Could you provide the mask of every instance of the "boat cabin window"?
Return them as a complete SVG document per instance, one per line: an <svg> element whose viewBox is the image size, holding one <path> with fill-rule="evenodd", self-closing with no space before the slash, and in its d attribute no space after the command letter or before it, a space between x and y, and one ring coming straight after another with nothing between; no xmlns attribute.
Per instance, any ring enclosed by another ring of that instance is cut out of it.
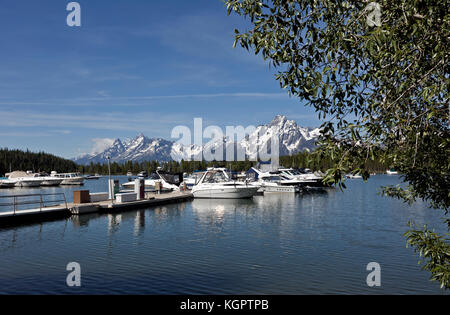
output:
<svg viewBox="0 0 450 315"><path fill-rule="evenodd" d="M280 176L269 176L267 177L263 177L262 180L270 182L277 182L283 180L284 180L284 178Z"/></svg>
<svg viewBox="0 0 450 315"><path fill-rule="evenodd" d="M205 178L203 182L208 183L215 183L228 181L228 179L223 172L208 172L205 177Z"/></svg>

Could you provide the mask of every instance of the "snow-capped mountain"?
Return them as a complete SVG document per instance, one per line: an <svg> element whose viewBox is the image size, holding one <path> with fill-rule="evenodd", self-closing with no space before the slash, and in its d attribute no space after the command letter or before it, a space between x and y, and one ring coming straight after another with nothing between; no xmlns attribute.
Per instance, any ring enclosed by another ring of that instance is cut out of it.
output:
<svg viewBox="0 0 450 315"><path fill-rule="evenodd" d="M231 143L226 137L203 145L203 147L196 145L185 146L179 143L158 138L147 138L142 133L133 139L123 142L119 139L115 140L112 145L102 152L97 154L83 155L73 160L79 164L100 163L104 163L109 155L111 161L120 163L128 161L147 161L156 160L160 161L179 160L189 160L200 157L203 152L220 152L222 145L224 158L228 147L234 146L236 152L239 147L243 149L247 157L253 157L257 155L258 149L270 147L271 139L278 139L279 143L279 156L296 154L301 151L314 149L316 141L320 133L320 128L305 128L298 126L296 122L292 120L288 120L285 116L278 115L267 125L258 126L251 134L242 139L237 143Z"/></svg>

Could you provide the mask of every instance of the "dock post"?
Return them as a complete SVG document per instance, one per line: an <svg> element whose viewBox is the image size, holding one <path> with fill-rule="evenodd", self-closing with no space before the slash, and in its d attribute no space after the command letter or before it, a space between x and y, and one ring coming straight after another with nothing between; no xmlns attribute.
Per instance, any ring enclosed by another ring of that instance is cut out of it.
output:
<svg viewBox="0 0 450 315"><path fill-rule="evenodd" d="M137 196L137 200L141 200L145 199L145 181L142 179L135 179L135 192Z"/></svg>
<svg viewBox="0 0 450 315"><path fill-rule="evenodd" d="M109 179L108 181L108 185L109 199L110 200L112 201L114 198L114 181L113 179Z"/></svg>

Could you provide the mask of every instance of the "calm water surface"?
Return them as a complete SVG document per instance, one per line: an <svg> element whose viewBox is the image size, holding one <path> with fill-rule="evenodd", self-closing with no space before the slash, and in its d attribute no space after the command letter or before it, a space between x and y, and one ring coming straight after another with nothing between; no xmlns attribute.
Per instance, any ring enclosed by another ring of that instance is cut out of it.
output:
<svg viewBox="0 0 450 315"><path fill-rule="evenodd" d="M343 294L351 293L362 294L443 294L436 283L428 282L429 274L421 270L413 251L405 247L405 239L401 236L407 229L407 221L413 219L419 224L427 223L443 233L442 212L428 209L422 202L410 207L398 201L377 196L379 186L399 183L398 177L381 175L371 178L367 184L360 180L349 180L345 193L331 189L324 193L298 195L278 194L256 197L251 200L200 200L109 215L88 215L57 221L16 227L0 228L0 293L103 294ZM66 264L77 261L81 265L82 288L70 288L66 286ZM368 262L378 262L382 267L381 288L369 288L366 284ZM0 195L28 192L34 193L64 191L70 201L73 188L0 190ZM85 188L95 192L106 191L106 179L86 182Z"/></svg>

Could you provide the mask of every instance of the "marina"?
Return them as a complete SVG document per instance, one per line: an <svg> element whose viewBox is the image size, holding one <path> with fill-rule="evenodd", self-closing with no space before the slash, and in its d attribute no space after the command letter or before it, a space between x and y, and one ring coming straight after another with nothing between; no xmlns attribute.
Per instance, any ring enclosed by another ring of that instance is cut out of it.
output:
<svg viewBox="0 0 450 315"><path fill-rule="evenodd" d="M255 196L274 193L279 194L293 194L313 192L325 192L322 180L324 174L319 172L314 173L308 169L298 169L275 167L267 163L261 163L256 167L252 167L246 172L234 173L227 169L211 167L203 171L197 171L192 174L172 173L164 171L160 168L155 172L148 175L147 171L141 171L134 179L132 173L128 172L126 177L122 176L122 183L117 179L108 179L106 184L107 192L81 190L77 187L82 187L87 180L96 182L103 178L102 184L106 178L98 174L82 176L78 173L58 173L54 171L50 174L18 171L8 173L5 177L0 179L0 187L5 191L16 191L10 189L39 189L28 194L0 194L0 225L5 224L19 224L25 222L53 219L75 215L116 211L153 206L163 204L181 202L194 198L203 199L247 199ZM68 191L70 196L63 192L46 193L45 188L54 187L74 187ZM361 175L347 174L346 179L361 179ZM387 171L388 175L398 174L392 171ZM45 200L56 196L60 199ZM26 208L19 209L22 205ZM66 198L70 198L69 203Z"/></svg>
<svg viewBox="0 0 450 315"><path fill-rule="evenodd" d="M174 192L166 194L147 194L145 199L125 202L119 202L116 200L107 200L83 203L67 202L63 193L55 194L36 194L22 195L0 196L0 209L5 206L14 210L0 212L0 226L3 224L18 224L31 221L38 221L66 217L72 215L82 215L84 214L120 211L177 202L182 202L192 198L192 194L185 192ZM33 207L20 210L17 208L24 205L29 205ZM61 199L44 200L50 196L56 196ZM1 202L6 199L13 200L13 202ZM34 208L35 204L39 207ZM47 204L52 203L52 205Z"/></svg>
<svg viewBox="0 0 450 315"><path fill-rule="evenodd" d="M170 203L156 199L170 197L171 193L156 196L154 201L141 207L109 208L109 202L101 202L102 210L88 213L89 204L79 205L83 215L68 214L61 217L0 226L0 293L32 294L36 287L44 294L70 294L75 289L65 286L66 266L69 261L78 261L83 269L83 286L75 291L84 294L338 294L440 294L439 285L428 281L429 274L421 270L411 249L407 249L402 235L407 229L406 223L412 219L418 224L429 223L430 227L439 229L440 213L429 211L425 203L416 203L411 208L402 202L378 196L377 190L379 186L400 183L397 176L378 175L365 182L358 180L347 181L347 191L325 188L325 193L271 193L247 199L198 199L188 198ZM15 188L2 190L1 194L66 193L68 208L73 207L73 192L80 187L59 186L43 188ZM371 261L378 261L383 269L382 287L369 288L365 281L367 274L365 267ZM103 198L108 178L85 182L83 188ZM127 176L112 177L121 184L127 182Z"/></svg>

